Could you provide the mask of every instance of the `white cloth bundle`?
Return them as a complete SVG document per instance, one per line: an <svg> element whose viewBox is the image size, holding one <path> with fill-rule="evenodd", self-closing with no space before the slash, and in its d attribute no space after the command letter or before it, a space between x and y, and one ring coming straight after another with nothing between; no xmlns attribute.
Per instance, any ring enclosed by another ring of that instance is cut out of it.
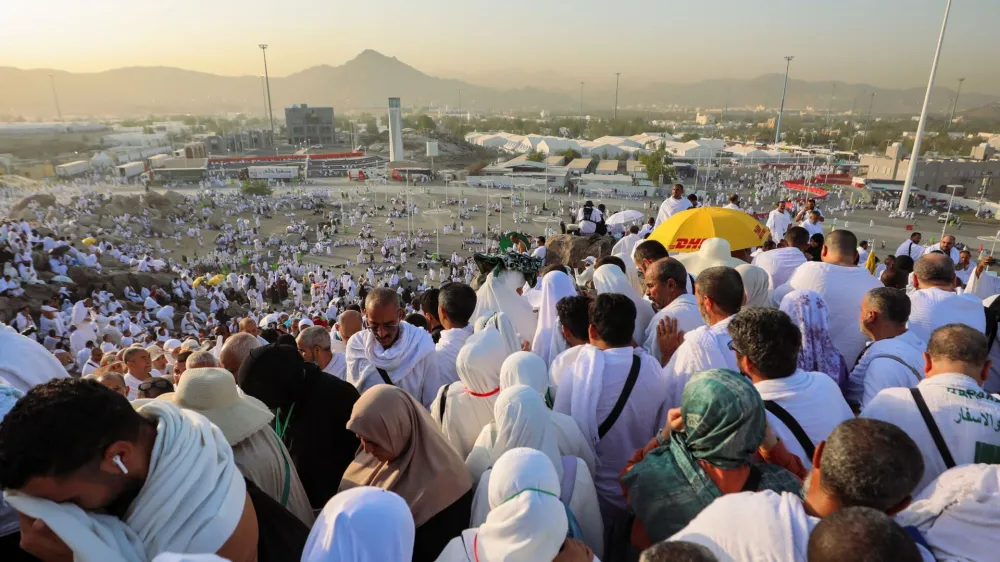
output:
<svg viewBox="0 0 1000 562"><path fill-rule="evenodd" d="M162 401L153 401L139 408L139 413L157 421L157 435L151 455L149 471L145 483L130 508L124 521L112 516L87 512L74 504L58 504L45 499L9 492L4 493L8 503L24 515L41 520L74 552L74 562L145 562L160 553L215 554L237 528L246 500L245 483L234 462L232 451L221 431L203 416Z"/></svg>

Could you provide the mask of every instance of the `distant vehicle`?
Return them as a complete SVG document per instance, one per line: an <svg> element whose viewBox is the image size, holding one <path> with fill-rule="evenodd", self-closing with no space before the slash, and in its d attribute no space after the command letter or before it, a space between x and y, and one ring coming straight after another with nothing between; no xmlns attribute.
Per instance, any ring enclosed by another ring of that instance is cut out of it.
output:
<svg viewBox="0 0 1000 562"><path fill-rule="evenodd" d="M953 224L957 225L961 224L961 217L953 213L946 213L948 212L939 214L937 218L937 222L940 223L953 222Z"/></svg>

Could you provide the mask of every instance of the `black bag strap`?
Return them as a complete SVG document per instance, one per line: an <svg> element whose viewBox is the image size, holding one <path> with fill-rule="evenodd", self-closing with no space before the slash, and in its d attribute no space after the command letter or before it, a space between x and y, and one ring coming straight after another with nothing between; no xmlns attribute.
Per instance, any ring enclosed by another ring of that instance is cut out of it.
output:
<svg viewBox="0 0 1000 562"><path fill-rule="evenodd" d="M899 357L894 355L878 355L873 358L872 361L882 358L889 359L898 363L902 365L908 369L915 377L918 384L923 378L919 372L919 371Z"/></svg>
<svg viewBox="0 0 1000 562"><path fill-rule="evenodd" d="M629 397L635 385L640 369L641 361L638 355L634 355L632 365L624 386L620 395L616 403L606 419L601 423L598 429L598 435L600 440L608 432L620 416Z"/></svg>
<svg viewBox="0 0 1000 562"><path fill-rule="evenodd" d="M761 475L760 471L755 464L751 463L749 469L749 474L741 490L743 492L755 492L759 490L761 479Z"/></svg>
<svg viewBox="0 0 1000 562"><path fill-rule="evenodd" d="M915 387L910 389L910 392L921 416L945 464L947 470L957 466L946 443L945 442L937 424L932 416L922 395L919 389Z"/></svg>
<svg viewBox="0 0 1000 562"><path fill-rule="evenodd" d="M448 392L450 385L446 384L447 385L442 386L441 395L439 403L439 421L443 426L443 420L446 409L446 404Z"/></svg>
<svg viewBox="0 0 1000 562"><path fill-rule="evenodd" d="M386 370L376 367L376 369L382 379L384 383L389 385L394 386L394 385Z"/></svg>
<svg viewBox="0 0 1000 562"><path fill-rule="evenodd" d="M809 460L811 462L814 456L815 450L815 446L798 422L785 409L775 402L771 400L765 400L764 403L766 410L771 413L787 426L803 449Z"/></svg>

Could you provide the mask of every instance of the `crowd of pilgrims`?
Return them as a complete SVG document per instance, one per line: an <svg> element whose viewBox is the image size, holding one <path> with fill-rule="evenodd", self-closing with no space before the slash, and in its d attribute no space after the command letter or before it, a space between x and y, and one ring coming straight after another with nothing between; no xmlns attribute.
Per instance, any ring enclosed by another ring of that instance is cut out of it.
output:
<svg viewBox="0 0 1000 562"><path fill-rule="evenodd" d="M244 218L223 232L201 264L237 266L249 257L249 272L226 274L216 287L193 282L196 264L175 264L110 245L65 253L80 262L100 250L115 251L138 267L176 272L170 287L126 287L122 302L106 287L74 302L66 289L42 306L37 324L26 306L0 334L0 559L91 562L197 560L409 561L866 561L993 560L1000 515L1000 355L996 340L1000 287L987 256L975 264L950 235L927 247L916 232L882 260L849 230L812 231L824 218L813 200L791 211L780 202L766 219L773 239L762 248L733 251L723 239L708 239L696 253L672 255L647 232L692 204L676 187L648 228L627 230L609 255L577 264L544 266L545 238L496 257L477 291L470 286L478 266L456 254L418 280L394 266L414 254L421 236L364 237L365 210L330 213L316 240L332 244L335 228L358 233L359 263L370 264L362 277L302 263L299 245L282 238L243 255L261 226ZM36 244L73 246L63 239L39 240L26 224L0 225L11 250ZM259 216L304 210L278 202L238 201ZM249 304L246 316L228 317L230 300ZM292 238L309 228L290 217ZM195 297L208 297L209 309L199 311ZM746 211L746 203L734 196L728 205Z"/></svg>

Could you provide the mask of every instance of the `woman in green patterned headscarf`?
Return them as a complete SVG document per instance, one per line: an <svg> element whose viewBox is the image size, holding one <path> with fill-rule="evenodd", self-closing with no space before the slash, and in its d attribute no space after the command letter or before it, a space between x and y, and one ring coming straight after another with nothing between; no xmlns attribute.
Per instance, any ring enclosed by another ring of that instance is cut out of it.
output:
<svg viewBox="0 0 1000 562"><path fill-rule="evenodd" d="M669 433L669 443L659 436L661 445L650 451L621 478L637 517L653 543L666 539L679 531L715 499L725 494L715 482L729 483L746 473L745 483L739 491L761 490L786 491L801 494L801 480L780 466L752 462L752 457L765 439L766 419L764 404L757 391L745 377L731 370L716 369L695 374L684 388L681 409L682 431Z"/></svg>

